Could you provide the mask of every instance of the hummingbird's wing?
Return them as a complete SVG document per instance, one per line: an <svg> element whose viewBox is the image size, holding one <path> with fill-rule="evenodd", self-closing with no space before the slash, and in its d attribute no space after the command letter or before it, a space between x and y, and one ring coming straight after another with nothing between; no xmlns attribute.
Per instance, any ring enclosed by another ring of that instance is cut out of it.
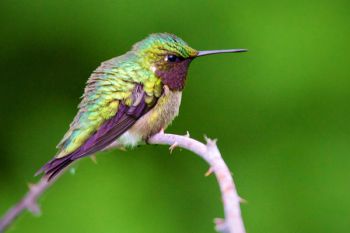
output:
<svg viewBox="0 0 350 233"><path fill-rule="evenodd" d="M103 149L113 142L131 127L135 122L152 108L161 94L161 84L160 80L154 78L143 80L128 76L124 71L128 67L116 67L120 69L115 69L116 64L120 66L116 61L111 60L104 63L92 74L87 83L83 97L79 107L79 112L70 126L70 128L58 146L59 151L55 158L50 161L39 170L37 174L43 172L51 179L72 162L77 159L94 153ZM135 71L130 73L135 75ZM128 64L120 64L125 66Z"/></svg>

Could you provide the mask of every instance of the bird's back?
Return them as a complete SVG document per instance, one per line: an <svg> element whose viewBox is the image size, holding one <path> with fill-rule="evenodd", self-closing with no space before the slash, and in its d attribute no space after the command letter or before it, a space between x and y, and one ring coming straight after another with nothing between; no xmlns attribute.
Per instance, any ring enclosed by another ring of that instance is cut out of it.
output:
<svg viewBox="0 0 350 233"><path fill-rule="evenodd" d="M128 105L133 101L132 93L136 83L146 83L150 76L150 74L145 71L136 60L135 54L130 53L125 54L125 55L111 59L102 63L92 74L88 80L81 103L79 105L79 110L72 123L71 124L69 129L57 147L59 151L56 158L61 158L73 152L83 145L89 137L97 131L102 124L112 117L116 115L121 103Z"/></svg>

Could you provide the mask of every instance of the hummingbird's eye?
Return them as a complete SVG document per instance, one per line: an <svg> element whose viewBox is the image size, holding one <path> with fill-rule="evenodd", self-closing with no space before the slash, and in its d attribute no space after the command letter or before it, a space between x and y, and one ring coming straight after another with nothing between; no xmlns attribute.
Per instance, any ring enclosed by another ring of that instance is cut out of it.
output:
<svg viewBox="0 0 350 233"><path fill-rule="evenodd" d="M178 56L171 54L169 55L167 55L165 59L166 61L171 62L175 62L180 61L180 58Z"/></svg>

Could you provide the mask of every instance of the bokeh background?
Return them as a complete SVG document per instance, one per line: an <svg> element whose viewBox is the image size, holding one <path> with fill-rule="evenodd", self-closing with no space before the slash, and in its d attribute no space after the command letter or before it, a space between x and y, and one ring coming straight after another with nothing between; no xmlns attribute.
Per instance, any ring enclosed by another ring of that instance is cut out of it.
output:
<svg viewBox="0 0 350 233"><path fill-rule="evenodd" d="M74 115L86 80L91 72L103 61L127 51L136 42L153 32L173 32L197 49L248 48L250 53L212 56L199 59L192 63L179 117L167 132L183 134L188 130L195 139L202 140L204 134L217 139L224 158L234 174L239 193L248 203L242 205L243 216L248 233L297 233L301 232L334 233L348 232L350 228L350 125L350 83L349 42L350 2L338 0L284 1L277 0L221 1L46 1L19 1L1 0L0 5L0 18L1 24L0 49L1 88L0 95L0 209L1 215L27 191L27 183L37 181L33 173L55 154L55 146L65 132ZM83 232L178 233L214 232L212 219L224 216L219 191L214 177L203 177L209 166L198 157L186 151L177 150L170 156L166 146L144 146L128 152L115 151L99 154L97 166L87 158L75 165L75 173L67 173L41 198L42 216L35 217L28 213L23 214L8 231L13 233L48 232Z"/></svg>

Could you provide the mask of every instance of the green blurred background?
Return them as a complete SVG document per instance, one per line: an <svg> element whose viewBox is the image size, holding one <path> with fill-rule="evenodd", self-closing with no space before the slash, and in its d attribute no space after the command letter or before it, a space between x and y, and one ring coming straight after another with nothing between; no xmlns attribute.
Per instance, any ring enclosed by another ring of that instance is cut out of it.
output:
<svg viewBox="0 0 350 233"><path fill-rule="evenodd" d="M0 211L1 215L27 191L27 182L35 182L34 172L55 154L55 146L62 137L75 114L84 85L90 73L103 61L127 51L136 42L153 32L171 32L181 37L196 49L248 48L250 53L212 56L199 59L192 63L179 117L167 132L184 134L188 129L193 137L202 140L204 134L219 139L218 143L224 158L234 173L239 193L249 203L241 205L246 229L251 233L348 232L350 228L350 125L350 88L349 42L350 2L337 0L285 1L276 0L220 1L190 1L19 1L1 0L0 5L1 35L0 40L1 97L0 102ZM166 146L144 146L128 152L115 151L99 154L97 166L87 158L77 164L75 175L67 173L41 198L42 214L39 218L25 212L7 232L117 232L144 233L214 232L212 218L224 216L215 177L203 177L208 167L200 158L186 151L177 150L170 156Z"/></svg>

